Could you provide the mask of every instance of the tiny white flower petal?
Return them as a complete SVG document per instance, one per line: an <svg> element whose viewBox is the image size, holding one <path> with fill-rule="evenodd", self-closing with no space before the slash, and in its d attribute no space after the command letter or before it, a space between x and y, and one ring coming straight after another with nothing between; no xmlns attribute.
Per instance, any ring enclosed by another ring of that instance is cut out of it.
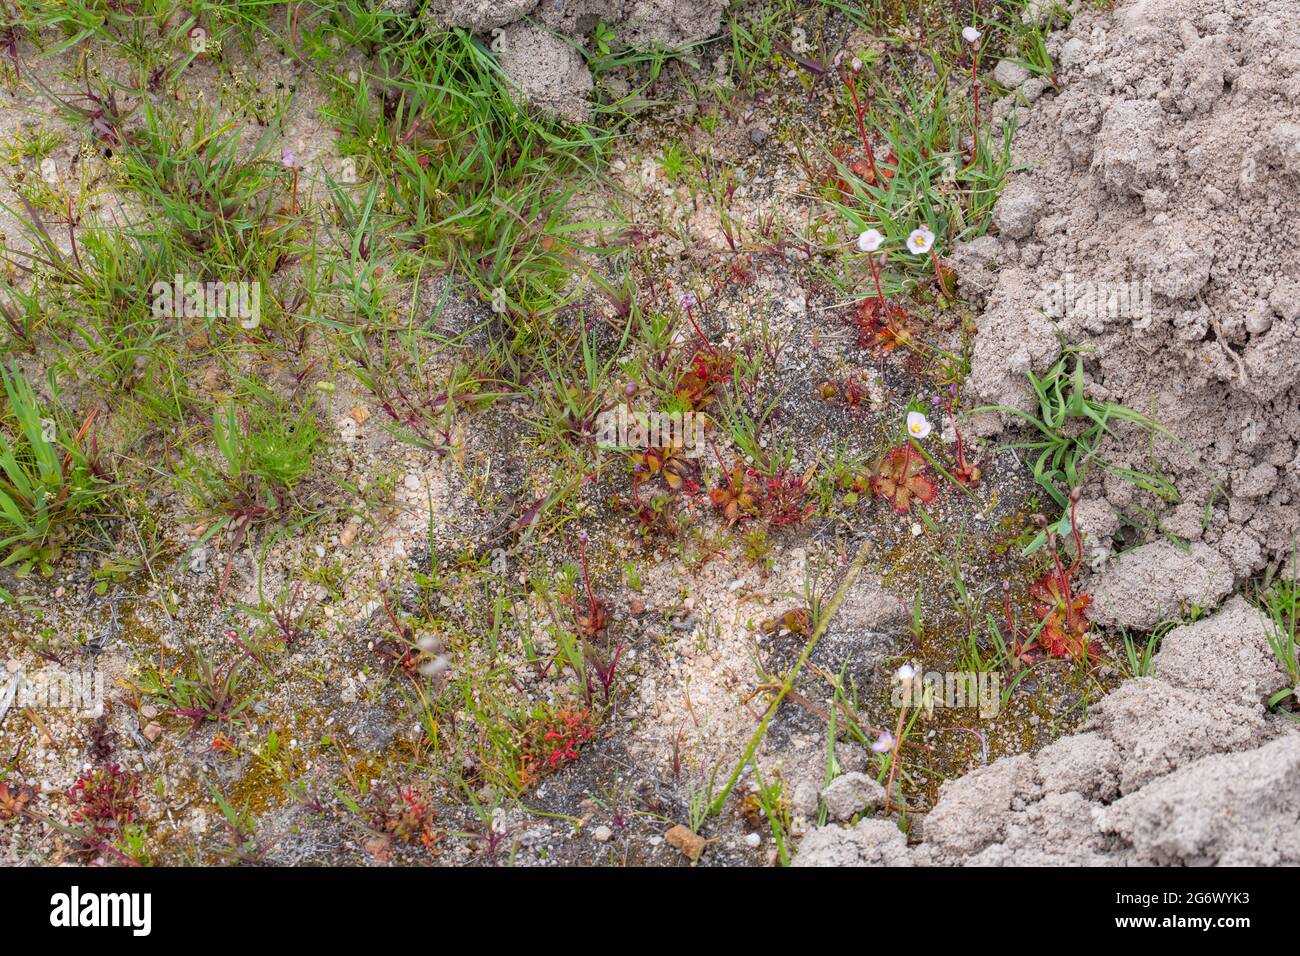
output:
<svg viewBox="0 0 1300 956"><path fill-rule="evenodd" d="M980 39L981 35L980 31L973 26L967 26L962 31L962 37L967 43L974 44Z"/></svg>
<svg viewBox="0 0 1300 956"><path fill-rule="evenodd" d="M418 668L419 672L424 676L429 677L434 677L448 670L450 666L450 659L449 655L443 654L431 659L423 661Z"/></svg>
<svg viewBox="0 0 1300 956"><path fill-rule="evenodd" d="M851 63L851 68L854 73L859 72L862 68L863 65L861 59L855 57Z"/></svg>
<svg viewBox="0 0 1300 956"><path fill-rule="evenodd" d="M906 428L910 437L918 439L922 439L928 436L932 429L932 425L922 413L914 411L907 414L906 421Z"/></svg>
<svg viewBox="0 0 1300 956"><path fill-rule="evenodd" d="M871 745L872 752L881 753L887 752L894 749L895 743L893 736L889 731L884 731L880 735Z"/></svg>
<svg viewBox="0 0 1300 956"><path fill-rule="evenodd" d="M877 251L885 239L878 229L871 228L864 231L858 236L858 247L861 252L866 253L871 253Z"/></svg>
<svg viewBox="0 0 1300 956"><path fill-rule="evenodd" d="M897 672L898 679L905 683L911 682L915 677L915 669L909 664L903 664Z"/></svg>
<svg viewBox="0 0 1300 956"><path fill-rule="evenodd" d="M919 227L909 234L906 245L913 254L922 255L930 251L934 243L935 235L926 227Z"/></svg>

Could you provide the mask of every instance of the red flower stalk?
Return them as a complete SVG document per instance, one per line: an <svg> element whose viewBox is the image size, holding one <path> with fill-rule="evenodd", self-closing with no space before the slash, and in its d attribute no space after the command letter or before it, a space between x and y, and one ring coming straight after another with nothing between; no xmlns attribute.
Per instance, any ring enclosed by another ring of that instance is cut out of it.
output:
<svg viewBox="0 0 1300 956"><path fill-rule="evenodd" d="M873 184L881 185L881 179L876 164L871 146L866 132L864 119L865 107L860 101L856 91L853 71L845 73L845 83L851 95L860 137L865 152L871 169Z"/></svg>
<svg viewBox="0 0 1300 956"><path fill-rule="evenodd" d="M680 299L685 310L690 323L709 351L715 358L718 357L718 352L704 334L697 323L692 311L693 296L686 294Z"/></svg>
<svg viewBox="0 0 1300 956"><path fill-rule="evenodd" d="M957 467L954 472L954 476L962 483L968 485L976 483L981 478L981 471L978 466L970 464L966 459L964 441L957 424L953 403L950 398L946 403L946 409L954 430L956 445Z"/></svg>
<svg viewBox="0 0 1300 956"><path fill-rule="evenodd" d="M584 532L580 537L580 562L582 570L584 586L588 599L588 608L592 621L596 620L598 616L598 603L592 591L589 574L589 570L586 553L587 536Z"/></svg>

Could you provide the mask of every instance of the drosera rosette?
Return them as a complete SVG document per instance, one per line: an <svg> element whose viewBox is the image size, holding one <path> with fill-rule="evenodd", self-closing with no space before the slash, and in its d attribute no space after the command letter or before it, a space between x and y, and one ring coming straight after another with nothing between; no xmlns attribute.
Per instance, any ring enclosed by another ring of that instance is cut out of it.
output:
<svg viewBox="0 0 1300 956"><path fill-rule="evenodd" d="M1074 554L1073 560L1067 565L1062 562L1057 534L1046 518L1040 517L1040 523L1047 537L1047 545L1052 561L1052 567L1028 588L1039 624L1036 644L1051 656L1072 658L1086 665L1090 654L1089 637L1091 626L1089 611L1092 601L1091 595L1077 590L1074 579L1082 562L1083 544L1077 521L1077 508L1081 495L1082 487L1075 487L1070 494L1069 518Z"/></svg>
<svg viewBox="0 0 1300 956"><path fill-rule="evenodd" d="M918 443L919 439L928 436L931 426L919 409L910 409L905 419L902 440L889 450L872 466L870 486L873 494L888 501L898 515L909 513L913 503L918 501L924 504L931 502L937 494L937 486L928 473L927 456Z"/></svg>
<svg viewBox="0 0 1300 956"><path fill-rule="evenodd" d="M686 458L681 448L673 443L659 447L647 447L629 454L634 483L639 483L660 478L671 491L693 490L693 483L689 480L693 470L693 463Z"/></svg>
<svg viewBox="0 0 1300 956"><path fill-rule="evenodd" d="M734 526L740 521L756 517L759 513L762 490L758 473L739 462L729 469L719 461L723 471L723 481L709 489L709 497L713 506L721 512L729 527Z"/></svg>
<svg viewBox="0 0 1300 956"><path fill-rule="evenodd" d="M879 396L880 387L877 381L860 379L857 374L852 372L840 379L827 379L818 386L817 391L822 398L828 401L839 400L845 406L854 412L860 410L865 406L873 406L881 403Z"/></svg>

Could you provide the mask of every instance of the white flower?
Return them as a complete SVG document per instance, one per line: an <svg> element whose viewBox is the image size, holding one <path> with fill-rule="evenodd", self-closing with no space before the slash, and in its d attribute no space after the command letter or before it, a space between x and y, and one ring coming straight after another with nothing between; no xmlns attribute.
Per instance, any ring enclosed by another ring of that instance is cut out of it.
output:
<svg viewBox="0 0 1300 956"><path fill-rule="evenodd" d="M851 62L851 68L854 73L860 72L863 65L861 59L855 57Z"/></svg>
<svg viewBox="0 0 1300 956"><path fill-rule="evenodd" d="M418 670L423 676L430 677L435 677L448 670L450 666L450 658L448 654L443 654L424 661L419 664Z"/></svg>
<svg viewBox="0 0 1300 956"><path fill-rule="evenodd" d="M921 255L930 252L936 236L925 226L921 226L911 232L908 237L907 242L908 249L914 254Z"/></svg>
<svg viewBox="0 0 1300 956"><path fill-rule="evenodd" d="M871 749L877 753L883 753L893 750L895 746L895 741L892 734L887 730L882 732L878 738L871 744Z"/></svg>
<svg viewBox="0 0 1300 956"><path fill-rule="evenodd" d="M883 243L884 237L879 230L873 228L863 231L858 238L858 247L861 252L866 253L871 253L876 251Z"/></svg>
<svg viewBox="0 0 1300 956"><path fill-rule="evenodd" d="M897 676L900 681L905 684L910 684L916 675L915 669L909 664L904 664L897 670Z"/></svg>
<svg viewBox="0 0 1300 956"><path fill-rule="evenodd" d="M932 425L921 412L913 411L908 413L906 420L906 427L909 437L917 439L923 439L929 435L932 429Z"/></svg>
<svg viewBox="0 0 1300 956"><path fill-rule="evenodd" d="M981 35L980 31L973 26L967 26L962 31L962 36L965 41L970 44L975 44L980 39Z"/></svg>

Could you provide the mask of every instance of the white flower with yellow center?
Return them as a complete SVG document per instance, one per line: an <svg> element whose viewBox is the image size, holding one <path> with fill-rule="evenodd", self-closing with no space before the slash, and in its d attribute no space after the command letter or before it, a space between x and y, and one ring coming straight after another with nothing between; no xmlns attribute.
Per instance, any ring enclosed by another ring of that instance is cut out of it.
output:
<svg viewBox="0 0 1300 956"><path fill-rule="evenodd" d="M857 243L859 250L864 253L872 253L879 249L885 239L880 230L871 228L864 231L859 235Z"/></svg>
<svg viewBox="0 0 1300 956"><path fill-rule="evenodd" d="M932 425L925 416L920 412L914 411L907 414L906 421L906 429L909 436L914 439L923 439L929 435L932 429Z"/></svg>
<svg viewBox="0 0 1300 956"><path fill-rule="evenodd" d="M924 255L930 251L935 239L935 235L927 227L923 226L912 231L909 235L907 241L907 247L913 254Z"/></svg>

